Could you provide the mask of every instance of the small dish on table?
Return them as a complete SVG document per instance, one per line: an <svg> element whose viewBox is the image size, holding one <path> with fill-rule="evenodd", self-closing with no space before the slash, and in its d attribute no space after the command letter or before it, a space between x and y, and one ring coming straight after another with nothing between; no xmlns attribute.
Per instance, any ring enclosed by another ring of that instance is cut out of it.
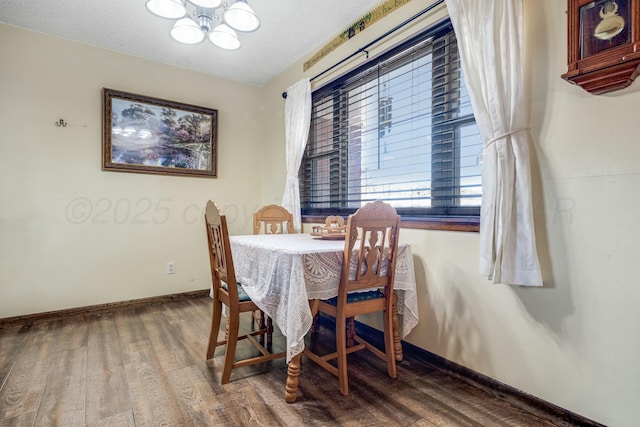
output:
<svg viewBox="0 0 640 427"><path fill-rule="evenodd" d="M344 218L337 216L328 216L325 220L325 226L314 226L312 229L311 235L315 237L319 237L323 239L332 240L337 240L344 239L346 235L346 227L344 224Z"/></svg>

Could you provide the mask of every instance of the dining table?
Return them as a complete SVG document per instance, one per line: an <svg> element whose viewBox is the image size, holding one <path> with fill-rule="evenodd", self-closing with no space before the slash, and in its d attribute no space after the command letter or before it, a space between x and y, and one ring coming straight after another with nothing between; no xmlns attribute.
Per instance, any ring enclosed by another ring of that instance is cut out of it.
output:
<svg viewBox="0 0 640 427"><path fill-rule="evenodd" d="M253 302L274 321L286 339L286 359L288 366L288 375L285 387L285 398L288 403L296 401L301 358L304 347L304 338L311 328L313 319L309 301L317 299L328 299L338 295L345 241L335 236L318 236L302 233L285 234L230 235L230 243L236 278ZM415 276L411 246L399 242L397 255L394 286L398 299L397 311L402 316L401 331L394 329L394 340L398 340L395 352L397 361L402 359L400 337L404 338L418 323L418 307Z"/></svg>

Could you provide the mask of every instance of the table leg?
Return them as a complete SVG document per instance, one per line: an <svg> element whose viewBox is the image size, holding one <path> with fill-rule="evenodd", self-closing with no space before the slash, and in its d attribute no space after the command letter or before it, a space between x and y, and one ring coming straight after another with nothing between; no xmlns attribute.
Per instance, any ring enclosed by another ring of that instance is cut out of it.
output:
<svg viewBox="0 0 640 427"><path fill-rule="evenodd" d="M392 306L392 321L394 348L394 352L396 361L399 362L403 360L403 352L401 343L401 339L399 331L399 322L398 317L397 300Z"/></svg>
<svg viewBox="0 0 640 427"><path fill-rule="evenodd" d="M285 393L285 399L287 403L292 403L296 401L297 397L297 391L299 380L302 352L292 358L288 365L288 374L286 382Z"/></svg>

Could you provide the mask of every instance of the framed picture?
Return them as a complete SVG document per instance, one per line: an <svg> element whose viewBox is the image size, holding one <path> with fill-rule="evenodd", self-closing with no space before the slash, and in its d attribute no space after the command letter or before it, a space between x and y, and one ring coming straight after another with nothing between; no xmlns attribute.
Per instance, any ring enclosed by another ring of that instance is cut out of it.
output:
<svg viewBox="0 0 640 427"><path fill-rule="evenodd" d="M217 110L104 88L103 93L103 148L102 152L103 170L188 176L217 177Z"/></svg>
<svg viewBox="0 0 640 427"><path fill-rule="evenodd" d="M640 57L640 3L636 0L568 0L568 72L562 75L564 79L581 87L592 94L603 94L629 86L639 73Z"/></svg>

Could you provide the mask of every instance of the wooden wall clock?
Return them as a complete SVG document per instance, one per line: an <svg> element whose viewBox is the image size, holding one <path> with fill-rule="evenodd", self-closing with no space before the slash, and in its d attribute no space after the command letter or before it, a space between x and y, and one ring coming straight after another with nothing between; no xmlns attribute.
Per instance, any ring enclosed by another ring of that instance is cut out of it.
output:
<svg viewBox="0 0 640 427"><path fill-rule="evenodd" d="M632 83L640 71L640 0L568 0L568 71L561 76L566 80L581 87L590 93L601 94L627 87Z"/></svg>

